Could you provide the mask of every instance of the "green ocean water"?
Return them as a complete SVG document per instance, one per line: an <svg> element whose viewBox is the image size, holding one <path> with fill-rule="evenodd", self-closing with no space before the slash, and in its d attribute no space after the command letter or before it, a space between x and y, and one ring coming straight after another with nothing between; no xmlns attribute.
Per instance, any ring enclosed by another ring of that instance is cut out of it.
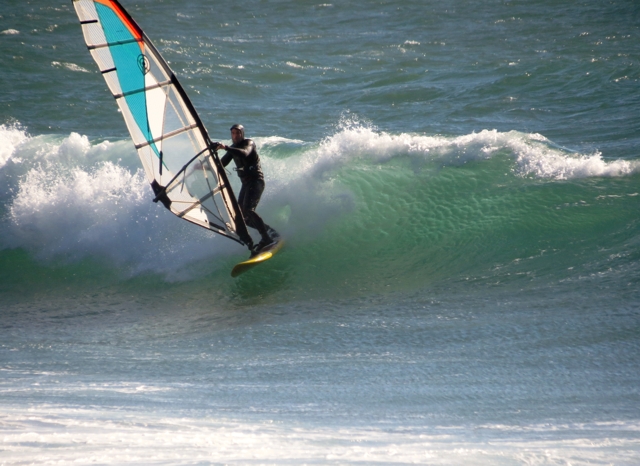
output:
<svg viewBox="0 0 640 466"><path fill-rule="evenodd" d="M601 156L574 154L525 133L484 132L459 138L408 135L394 136L359 126L347 127L317 146L265 140L263 153L274 188L264 199L263 215L287 237L287 248L266 267L257 269L239 281L268 281L284 296L356 296L383 291L417 290L440 284L499 285L521 287L550 285L567 280L591 286L589 277L637 284L633 271L636 264L638 181L633 161L606 162ZM94 167L78 168L76 159L65 169L44 169L41 162L30 173L9 190L19 193L4 215L15 216L4 237L18 246L3 250L4 285L7 295L58 290L63 282L73 287L131 286L131 282L151 282L161 289L167 281L217 281L229 294L238 284L227 276L231 266L245 256L241 250L212 235L182 224L147 202L149 194L142 181L132 189L130 172L119 168L126 180L110 192L100 192L95 183L107 184L123 154L135 162L126 143L102 143L108 156ZM80 159L97 148L79 137ZM103 212L86 219L77 210L92 208L97 203ZM141 216L154 219L150 226L141 221ZM144 263L149 259L158 263L158 269ZM176 231L158 232L159 225ZM69 139L53 150L58 154ZM110 217L120 223L106 226ZM134 202L126 198L135 190ZM591 171L605 176L589 176Z"/></svg>

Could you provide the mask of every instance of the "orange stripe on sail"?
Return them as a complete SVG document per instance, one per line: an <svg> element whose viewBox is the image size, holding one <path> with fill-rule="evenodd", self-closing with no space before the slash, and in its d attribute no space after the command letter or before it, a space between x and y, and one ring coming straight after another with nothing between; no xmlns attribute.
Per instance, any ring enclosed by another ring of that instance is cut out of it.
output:
<svg viewBox="0 0 640 466"><path fill-rule="evenodd" d="M94 0L96 4L97 2L113 10L117 15L122 22L132 34L134 38L139 40L142 39L142 32L136 24L131 21L126 13L122 9L118 4L110 0Z"/></svg>

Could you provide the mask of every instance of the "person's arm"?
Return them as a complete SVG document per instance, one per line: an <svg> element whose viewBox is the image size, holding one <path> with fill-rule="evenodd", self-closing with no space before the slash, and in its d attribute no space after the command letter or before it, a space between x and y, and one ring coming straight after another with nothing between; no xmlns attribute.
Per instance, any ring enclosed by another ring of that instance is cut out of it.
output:
<svg viewBox="0 0 640 466"><path fill-rule="evenodd" d="M229 146L222 144L218 144L216 150L224 149L228 152L221 158L222 165L226 167L230 162L234 155L239 156L242 158L247 158L252 152L255 147L254 141L249 139L247 144L242 147L235 147Z"/></svg>
<svg viewBox="0 0 640 466"><path fill-rule="evenodd" d="M228 152L225 155L225 157L230 154L244 158L248 157L251 154L255 147L254 141L248 138L247 144L240 147L224 146L222 147Z"/></svg>
<svg viewBox="0 0 640 466"><path fill-rule="evenodd" d="M232 156L230 152L228 152L220 159L223 166L224 167L225 167L229 164L232 159ZM226 148L226 146L222 146L221 144L222 148Z"/></svg>

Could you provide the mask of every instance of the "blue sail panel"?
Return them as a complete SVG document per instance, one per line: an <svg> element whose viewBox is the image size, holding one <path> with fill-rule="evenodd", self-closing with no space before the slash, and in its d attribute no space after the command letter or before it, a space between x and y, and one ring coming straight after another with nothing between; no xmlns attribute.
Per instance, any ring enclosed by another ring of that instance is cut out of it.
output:
<svg viewBox="0 0 640 466"><path fill-rule="evenodd" d="M179 217L242 243L247 243L250 239L236 199L217 156L211 149L208 134L183 89L165 61L137 24L116 0L72 0L81 23L85 41L121 111L147 177L158 200Z"/></svg>

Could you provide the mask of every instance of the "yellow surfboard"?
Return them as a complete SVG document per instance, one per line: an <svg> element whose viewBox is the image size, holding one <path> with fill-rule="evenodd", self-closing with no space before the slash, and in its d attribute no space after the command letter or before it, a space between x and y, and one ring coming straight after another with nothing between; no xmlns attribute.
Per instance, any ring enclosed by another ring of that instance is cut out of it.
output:
<svg viewBox="0 0 640 466"><path fill-rule="evenodd" d="M266 261L272 257L280 250L283 245L284 241L281 239L274 244L264 249L258 254L245 261L239 263L232 269L231 274L232 277L236 277L259 264Z"/></svg>

